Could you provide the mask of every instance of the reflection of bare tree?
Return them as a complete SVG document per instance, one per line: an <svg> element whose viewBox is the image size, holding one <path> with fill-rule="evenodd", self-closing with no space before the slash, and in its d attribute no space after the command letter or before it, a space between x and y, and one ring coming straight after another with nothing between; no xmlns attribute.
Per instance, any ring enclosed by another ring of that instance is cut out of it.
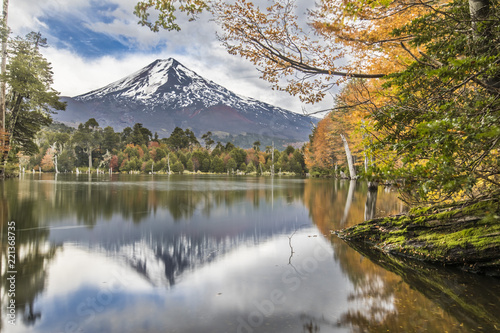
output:
<svg viewBox="0 0 500 333"><path fill-rule="evenodd" d="M320 332L322 326L330 327L336 329L340 327L339 323L334 323L327 320L323 317L322 318L318 318L308 315L304 314L300 316L300 318L303 323L303 332L306 333L311 333Z"/></svg>
<svg viewBox="0 0 500 333"><path fill-rule="evenodd" d="M356 180L354 179L355 180L350 180L349 185L349 190L347 196L346 203L344 209L344 213L342 219L340 223L342 225L344 225L347 220L350 210L353 199L354 193L354 191L356 187Z"/></svg>
<svg viewBox="0 0 500 333"><path fill-rule="evenodd" d="M351 186L351 182L345 181L337 181L331 182L322 180L310 179L305 182L304 193L304 204L308 208L313 221L324 234L329 234L331 230L335 231L364 221L366 209L368 187L367 183L357 181L355 187ZM402 208L397 197L396 193L389 191L381 191L377 193L376 200L370 201L375 208L371 211L375 214L375 218L378 214L387 215L400 213Z"/></svg>
<svg viewBox="0 0 500 333"><path fill-rule="evenodd" d="M367 193L367 197L365 205L365 210L364 219L366 220L370 220L374 218L375 216L376 211L377 195L378 193L377 188L373 189L369 188Z"/></svg>
<svg viewBox="0 0 500 333"><path fill-rule="evenodd" d="M311 321L303 325L304 331L306 333L312 333L319 332L319 328L311 319Z"/></svg>

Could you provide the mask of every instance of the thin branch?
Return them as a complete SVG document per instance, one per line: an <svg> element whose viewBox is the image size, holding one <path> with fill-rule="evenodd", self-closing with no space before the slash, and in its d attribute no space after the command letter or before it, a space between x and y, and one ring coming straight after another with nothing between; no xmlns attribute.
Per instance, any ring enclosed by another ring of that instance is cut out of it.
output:
<svg viewBox="0 0 500 333"><path fill-rule="evenodd" d="M289 239L289 244L291 253L289 259L289 264L293 266L291 263L291 259L292 259L294 253L293 248L291 242L292 238L296 232L298 230L295 230L292 234L292 235L288 237Z"/></svg>
<svg viewBox="0 0 500 333"><path fill-rule="evenodd" d="M403 42L400 43L400 44L405 51L416 61L421 64L427 66L434 68L436 68L437 67L432 64L430 64L422 61L416 56L405 46Z"/></svg>
<svg viewBox="0 0 500 333"><path fill-rule="evenodd" d="M302 116L309 116L311 115L329 111L331 112L333 111L337 111L339 110L353 108L362 105L370 103L370 100L368 100L352 105L341 106L327 109L316 111L308 113L304 113L307 111L303 110Z"/></svg>
<svg viewBox="0 0 500 333"><path fill-rule="evenodd" d="M474 171L480 164L485 157L490 154L491 150L494 149L500 138L500 137L497 137L493 142L488 150L485 150L478 159L475 160L470 163L471 169L471 171Z"/></svg>
<svg viewBox="0 0 500 333"><path fill-rule="evenodd" d="M248 36L249 41L259 49L259 48L268 52L268 54L263 54L266 58L277 64L284 65L278 60L280 60L287 64L291 67L302 72L312 74L322 74L345 77L354 78L382 78L386 76L386 74L374 74L352 73L328 70L315 67L309 65L305 63L301 60L297 61L283 54L272 45L268 44L269 40L265 39L264 40L268 45L263 44L261 41L256 38L250 37ZM242 29L236 29L241 33L243 32Z"/></svg>

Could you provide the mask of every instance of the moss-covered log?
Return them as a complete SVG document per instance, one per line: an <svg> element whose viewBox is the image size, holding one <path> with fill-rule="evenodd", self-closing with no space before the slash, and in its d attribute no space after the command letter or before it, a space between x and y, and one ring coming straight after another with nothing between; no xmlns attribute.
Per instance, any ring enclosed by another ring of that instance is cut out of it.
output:
<svg viewBox="0 0 500 333"><path fill-rule="evenodd" d="M500 197L491 198L471 203L461 203L412 209L406 214L367 221L353 227L336 232L338 236L355 247L361 243L374 250L378 250L388 254L413 258L424 261L459 267L467 271L496 276L500 276Z"/></svg>

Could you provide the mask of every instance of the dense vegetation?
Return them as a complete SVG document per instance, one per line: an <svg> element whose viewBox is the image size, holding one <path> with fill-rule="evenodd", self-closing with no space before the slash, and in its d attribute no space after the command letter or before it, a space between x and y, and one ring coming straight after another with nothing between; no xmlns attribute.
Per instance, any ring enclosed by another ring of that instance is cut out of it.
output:
<svg viewBox="0 0 500 333"><path fill-rule="evenodd" d="M288 173L301 174L305 173L305 164L301 150L289 146L281 152L268 145L262 150L258 141L254 142L253 148L243 149L235 146L231 143L223 144L214 142L210 131L201 136L202 145L190 129L175 128L169 137L161 139L137 122L132 128L128 127L121 132L115 132L112 127L101 128L93 117L76 129L60 124L54 124L40 132L37 138L40 153L28 156L19 153L20 168L25 170L40 169L45 172L73 172L78 168L80 172L112 170L112 172L181 173L185 171L210 173L243 173L270 174L274 168L274 173Z"/></svg>

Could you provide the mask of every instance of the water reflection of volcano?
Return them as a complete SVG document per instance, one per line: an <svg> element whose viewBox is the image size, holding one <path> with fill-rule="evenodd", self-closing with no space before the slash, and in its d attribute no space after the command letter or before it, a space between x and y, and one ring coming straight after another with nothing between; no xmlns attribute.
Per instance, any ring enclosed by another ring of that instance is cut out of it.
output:
<svg viewBox="0 0 500 333"><path fill-rule="evenodd" d="M149 243L145 240L129 245L125 245L112 255L122 258L139 273L147 279L152 284L156 286L173 286L185 271L190 271L214 261L225 254L245 243L245 239L234 238L225 240L217 240L212 238L190 239L186 237L178 237L167 240L155 240Z"/></svg>
<svg viewBox="0 0 500 333"><path fill-rule="evenodd" d="M172 218L170 210L160 206L143 217L141 223L137 224L132 221L124 221L122 215L118 213L107 221L99 220L90 228L52 228L49 241L56 243L72 243L87 248L92 252L103 253L107 256L126 262L155 286L173 286L185 271L191 271L209 263L242 246L259 244L277 235L289 235L299 229L311 225L306 208L298 202L294 202L287 198L279 197L270 202L263 199L258 200L259 210L254 209L255 202L243 198L233 201L229 205L224 201L201 201L194 208L190 217L179 221Z"/></svg>
<svg viewBox="0 0 500 333"><path fill-rule="evenodd" d="M98 223L91 229L52 229L50 238L54 242L70 242L86 247L91 251L99 252L126 262L155 286L173 286L185 271L190 271L217 260L222 256L242 246L262 243L275 235L289 235L297 230L309 225L306 211L298 205L283 205L278 203L272 210L261 209L260 214L251 216L235 212L223 218L213 218L209 219L200 214L201 219L192 218L189 223L179 224L151 217L139 225L132 225L124 226L122 222L114 222L102 224Z"/></svg>

